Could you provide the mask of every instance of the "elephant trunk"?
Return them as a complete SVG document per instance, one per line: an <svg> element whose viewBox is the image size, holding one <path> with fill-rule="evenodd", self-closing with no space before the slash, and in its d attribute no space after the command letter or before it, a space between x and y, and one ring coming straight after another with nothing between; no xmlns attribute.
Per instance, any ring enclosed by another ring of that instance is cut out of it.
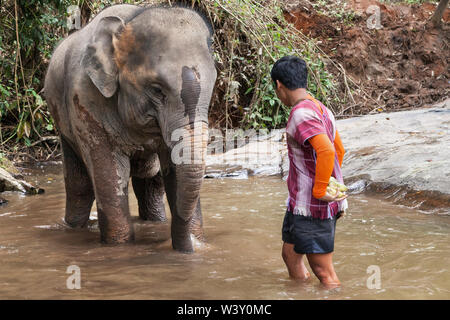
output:
<svg viewBox="0 0 450 320"><path fill-rule="evenodd" d="M190 219L196 207L199 197L205 169L205 157L207 148L208 136L208 127L206 123L202 122L198 122L193 125L190 125L184 128L183 142L178 143L183 146L180 154L178 148L173 148L171 157L172 161L175 165L177 190L177 196L176 202L178 216L186 221Z"/></svg>
<svg viewBox="0 0 450 320"><path fill-rule="evenodd" d="M174 145L171 151L171 169L169 175L165 180L166 184L166 192L171 210L172 214L172 239L173 247L180 251L190 252L193 251L192 245L190 237L192 232L196 233L198 230L193 230L192 226L198 225L197 217L195 215L199 201L201 188L205 169L205 159L207 147L208 135L208 127L206 123L202 122L197 123L181 128L179 136L184 138Z"/></svg>
<svg viewBox="0 0 450 320"><path fill-rule="evenodd" d="M176 167L176 187L177 198L176 200L177 214L183 221L190 221L196 208L200 195L200 191L205 168L204 165L181 165Z"/></svg>

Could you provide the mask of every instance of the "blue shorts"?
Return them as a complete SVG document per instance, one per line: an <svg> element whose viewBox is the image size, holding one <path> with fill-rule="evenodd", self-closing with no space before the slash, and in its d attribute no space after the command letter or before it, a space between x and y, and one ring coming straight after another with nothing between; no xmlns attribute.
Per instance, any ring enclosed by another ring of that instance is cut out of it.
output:
<svg viewBox="0 0 450 320"><path fill-rule="evenodd" d="M283 221L282 234L282 240L287 243L294 244L294 251L299 254L324 253L330 253L334 251L334 243L336 223L338 216L331 219L321 219L291 214L293 213L287 210Z"/></svg>

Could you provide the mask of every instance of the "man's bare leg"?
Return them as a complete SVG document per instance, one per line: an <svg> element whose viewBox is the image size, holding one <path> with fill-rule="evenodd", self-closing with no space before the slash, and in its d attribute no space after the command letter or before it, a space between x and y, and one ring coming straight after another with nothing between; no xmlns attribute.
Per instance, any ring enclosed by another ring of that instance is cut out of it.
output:
<svg viewBox="0 0 450 320"><path fill-rule="evenodd" d="M332 261L332 257L333 253L327 253L325 254L307 254L307 258L310 266L315 275L319 278L320 282L328 289L334 288L340 286L340 282L335 272Z"/></svg>
<svg viewBox="0 0 450 320"><path fill-rule="evenodd" d="M290 244L285 242L284 241L282 249L282 256L285 263L287 267L290 277L296 280L306 280L310 278L310 274L306 268L303 261L303 254L299 254L294 251L294 244Z"/></svg>

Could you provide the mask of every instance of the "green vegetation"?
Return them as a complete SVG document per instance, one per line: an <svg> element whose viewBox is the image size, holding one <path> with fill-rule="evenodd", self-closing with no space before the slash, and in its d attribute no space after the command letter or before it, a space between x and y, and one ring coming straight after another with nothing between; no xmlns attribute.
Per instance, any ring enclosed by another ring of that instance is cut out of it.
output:
<svg viewBox="0 0 450 320"><path fill-rule="evenodd" d="M343 106L353 99L352 92L357 89L347 77L342 67L329 59L318 47L313 39L309 39L285 21L279 0L200 0L160 1L64 0L2 0L0 15L0 148L2 152L10 154L26 153L32 148L42 147L40 154L44 156L54 153L56 149L48 144L57 133L41 92L48 62L57 43L69 33L66 24L68 14L66 9L71 5L79 5L82 10L82 20L92 17L105 7L117 3L151 4L164 3L171 5L177 2L200 9L213 23L215 34L213 43L219 75L211 108L212 125L218 127L273 128L285 125L290 110L282 105L275 95L270 73L273 63L284 55L295 54L306 60L309 66L309 88L311 93L340 115L343 111ZM346 14L337 9L336 15ZM344 16L350 22L352 16ZM336 72L330 73L331 67Z"/></svg>
<svg viewBox="0 0 450 320"><path fill-rule="evenodd" d="M68 32L66 25L68 15L67 8L74 4L81 6L88 2L94 10L101 10L106 4L112 4L112 1L92 2L88 1L54 0L7 0L2 2L0 10L0 140L0 148L3 152L16 155L22 153L29 156L29 147L35 147L42 142L44 149L39 154L47 154L53 151L47 143L49 135L56 135L53 120L47 109L46 103L42 96L42 91L46 68L52 53L57 44Z"/></svg>
<svg viewBox="0 0 450 320"><path fill-rule="evenodd" d="M50 1L38 0L10 0L2 2L0 20L0 123L1 127L0 142L3 149L15 144L15 148L6 150L16 152L22 145L30 146L33 140L38 140L43 136L54 132L53 121L46 107L46 103L40 94L43 84L46 66L54 47L61 37L65 22L64 13L68 2L54 0Z"/></svg>
<svg viewBox="0 0 450 320"><path fill-rule="evenodd" d="M263 1L249 0L222 1L218 0L200 1L195 1L207 14L215 24L215 37L214 45L220 73L217 85L217 91L222 92L215 98L223 96L224 102L216 101L213 105L212 112L225 109L225 113L219 116L217 125L221 127L232 127L237 125L249 128L273 128L280 127L286 124L290 109L282 105L276 96L270 74L271 67L276 60L286 55L296 55L301 57L308 63L309 71L309 89L311 93L331 108L339 115L342 111L342 106L353 99L348 80L342 67L334 63L319 49L314 40L306 37L299 31L285 21L280 1L270 0ZM336 68L341 78L337 79L329 70L331 67ZM339 84L343 84L344 91Z"/></svg>

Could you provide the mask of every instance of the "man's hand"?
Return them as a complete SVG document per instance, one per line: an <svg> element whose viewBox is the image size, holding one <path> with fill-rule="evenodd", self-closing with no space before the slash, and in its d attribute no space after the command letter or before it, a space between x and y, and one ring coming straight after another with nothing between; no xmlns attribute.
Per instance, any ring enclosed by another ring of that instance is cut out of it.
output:
<svg viewBox="0 0 450 320"><path fill-rule="evenodd" d="M339 201L346 199L349 196L347 195L343 195L345 196L338 198L339 193L336 189L336 193L334 194L332 194L327 191L325 195L322 197L317 199L319 200L328 202Z"/></svg>

